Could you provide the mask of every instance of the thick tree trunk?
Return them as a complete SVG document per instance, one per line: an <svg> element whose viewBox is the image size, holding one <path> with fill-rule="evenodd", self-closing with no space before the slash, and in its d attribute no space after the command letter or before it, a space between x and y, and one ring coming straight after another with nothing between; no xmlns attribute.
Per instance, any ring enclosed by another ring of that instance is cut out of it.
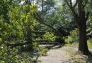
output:
<svg viewBox="0 0 92 63"><path fill-rule="evenodd" d="M85 6L83 4L83 0L78 0L78 20L79 34L79 51L85 55L88 55L89 53L87 42L87 38L86 27L86 23L87 19L86 18L86 14L85 10L83 6Z"/></svg>
<svg viewBox="0 0 92 63"><path fill-rule="evenodd" d="M79 51L84 54L86 55L90 54L88 48L87 41L86 28L86 20L82 18L83 19L79 19L82 20L78 22L80 22L78 26L79 26Z"/></svg>
<svg viewBox="0 0 92 63"><path fill-rule="evenodd" d="M89 13L88 13L85 11L85 6L86 6L86 4L84 5L84 1L83 0L76 0L75 6L72 5L72 0L65 0L66 3L66 2L70 9L70 8L73 14L73 15L78 26L78 29L79 29L79 50L82 53L86 55L88 55L89 54L88 45L87 45L87 35L86 35L87 33L86 33L86 21L87 21L89 15L88 15ZM76 8L75 6L77 6ZM77 8L77 9L76 9ZM75 9L76 9L76 10ZM77 12L76 12L77 11Z"/></svg>

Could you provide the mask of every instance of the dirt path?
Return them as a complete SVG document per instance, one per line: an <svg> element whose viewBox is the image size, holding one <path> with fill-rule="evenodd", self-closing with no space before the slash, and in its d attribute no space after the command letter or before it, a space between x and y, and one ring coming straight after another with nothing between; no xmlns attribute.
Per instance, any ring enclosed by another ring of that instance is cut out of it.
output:
<svg viewBox="0 0 92 63"><path fill-rule="evenodd" d="M40 63L70 63L69 60L70 59L69 52L71 52L73 49L69 47L65 47L64 45L64 47L57 49L50 49L52 50L48 51L48 55L47 56L43 56L38 59L42 62Z"/></svg>

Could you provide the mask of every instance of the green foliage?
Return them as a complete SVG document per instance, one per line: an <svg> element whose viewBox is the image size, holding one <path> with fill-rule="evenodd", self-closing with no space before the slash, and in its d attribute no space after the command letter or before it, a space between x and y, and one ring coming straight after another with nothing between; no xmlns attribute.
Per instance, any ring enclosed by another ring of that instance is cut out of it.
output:
<svg viewBox="0 0 92 63"><path fill-rule="evenodd" d="M53 33L49 32L46 32L43 37L45 39L50 41L54 41L56 37Z"/></svg>
<svg viewBox="0 0 92 63"><path fill-rule="evenodd" d="M39 39L39 40L44 39L50 41L48 42L56 41L54 40L58 37L56 36L54 35L53 31L49 28L48 28L43 24L46 23L48 25L50 25L57 30L57 28L62 26L63 27L65 28L61 28L65 30L67 29L67 32L70 32L70 37L69 35L66 39L65 37L66 42L70 43L77 42L78 38L77 39L78 35L78 30L76 29L72 31L72 29L74 29L75 24L76 23L72 22L72 18L74 17L70 17L70 11L67 11L67 9L64 9L66 8L62 6L62 8L56 10L54 6L55 6L54 1L55 0L47 0L42 3L40 2L43 0L37 0L38 2L39 3L36 5L30 5L30 4L26 2L25 4L21 5L19 5L19 2L22 0L0 0L0 63L31 63L29 62L34 60L32 59L36 56L32 53L34 53L35 50L37 54L39 51L41 55L47 55L47 53L48 49L42 48L39 47L39 43L34 40ZM41 24L33 17L37 17L33 14L40 13L38 14L42 13L38 10L38 4L44 4L43 5L43 9L40 11L44 11L43 12L41 16L39 15L38 17L44 17L42 22L44 22L45 23ZM88 25L88 30L90 30L91 33L92 31L92 16L91 17L90 15L88 24L90 23L90 25ZM17 46L13 46L13 45L16 44L14 45L19 44L21 43L25 45ZM23 52L19 50L21 50L24 48L26 50ZM32 47L34 50L34 51L30 51L31 49ZM28 44L24 44L25 42L29 42ZM91 46L92 46L90 42L89 48ZM12 46L7 45L9 44L13 44L12 45ZM62 38L60 35L59 37ZM27 52L28 47L29 49ZM38 35L37 33L38 31ZM44 21L45 20L47 21Z"/></svg>
<svg viewBox="0 0 92 63"><path fill-rule="evenodd" d="M0 56L1 60L0 58L0 63L27 63L25 62L30 63L33 57L32 54L33 56L32 52L25 52L27 53L20 52L21 46L17 46L12 48L10 45L9 47L7 43L12 44L21 43L25 43L20 41L23 40L21 41L25 41L26 36L27 38L27 33L30 33L27 28L32 29L30 30L35 31L35 27L36 28L38 24L32 16L32 14L30 14L30 8L34 9L33 8L33 6L31 7L30 5L26 5L22 7L20 6L14 6L14 8L10 7L12 8L8 9L9 23L7 23L5 22L5 18L3 18L3 17L0 13ZM32 47L35 49L38 47L38 44L34 43ZM36 12L36 11L37 10L33 11ZM4 4L3 2L2 5ZM6 8L2 9L3 10ZM2 13L1 10L0 12ZM5 13L4 11L3 13Z"/></svg>
<svg viewBox="0 0 92 63"><path fill-rule="evenodd" d="M69 36L66 38L65 39L66 43L71 43L78 42L78 29L76 29L70 32L70 36Z"/></svg>
<svg viewBox="0 0 92 63"><path fill-rule="evenodd" d="M41 52L40 50L40 55L43 56L47 56L48 49L46 48L42 48L44 47L40 48Z"/></svg>
<svg viewBox="0 0 92 63"><path fill-rule="evenodd" d="M92 39L89 39L88 42L88 47L91 48L92 48Z"/></svg>

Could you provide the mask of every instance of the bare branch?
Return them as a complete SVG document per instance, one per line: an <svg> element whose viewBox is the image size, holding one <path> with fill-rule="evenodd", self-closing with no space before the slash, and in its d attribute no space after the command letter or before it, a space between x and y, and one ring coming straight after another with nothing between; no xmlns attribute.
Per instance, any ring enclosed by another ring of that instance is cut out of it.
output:
<svg viewBox="0 0 92 63"><path fill-rule="evenodd" d="M78 16L74 9L75 9L70 2L70 5L69 2L66 0L64 1L66 2L68 6L71 10L74 16L74 17L78 17Z"/></svg>

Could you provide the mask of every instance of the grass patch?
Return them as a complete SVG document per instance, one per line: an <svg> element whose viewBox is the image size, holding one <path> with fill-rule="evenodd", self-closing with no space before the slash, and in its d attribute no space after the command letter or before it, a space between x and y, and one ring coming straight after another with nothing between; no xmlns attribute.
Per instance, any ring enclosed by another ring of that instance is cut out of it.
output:
<svg viewBox="0 0 92 63"><path fill-rule="evenodd" d="M74 47L78 47L78 42L73 42L75 43L69 43L65 44L65 46Z"/></svg>
<svg viewBox="0 0 92 63"><path fill-rule="evenodd" d="M69 63L86 63L87 61L88 56L87 58L87 56L83 55L75 49L72 47L67 47L69 48L65 51L67 51L69 56L70 56Z"/></svg>
<svg viewBox="0 0 92 63"><path fill-rule="evenodd" d="M70 43L64 44L67 46L74 47L78 47L79 42L72 42L74 43ZM92 39L90 39L86 42L88 42L88 48L92 49Z"/></svg>
<svg viewBox="0 0 92 63"><path fill-rule="evenodd" d="M91 48L92 48L92 39L88 40L88 47Z"/></svg>

